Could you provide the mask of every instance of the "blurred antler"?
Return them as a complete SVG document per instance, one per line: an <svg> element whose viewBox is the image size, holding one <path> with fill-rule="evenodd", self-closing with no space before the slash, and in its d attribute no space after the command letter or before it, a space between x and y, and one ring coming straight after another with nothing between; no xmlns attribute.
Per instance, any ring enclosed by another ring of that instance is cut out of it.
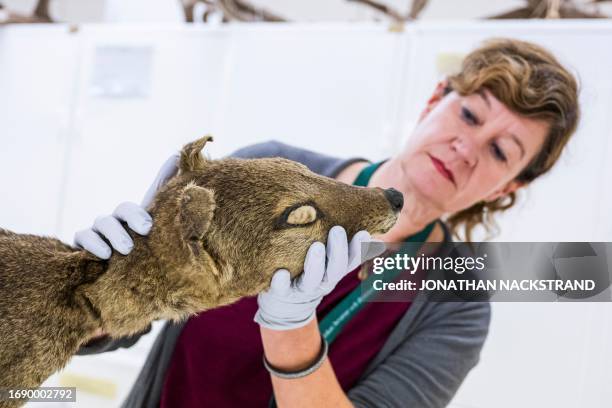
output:
<svg viewBox="0 0 612 408"><path fill-rule="evenodd" d="M583 5L578 5L572 0L526 0L526 6L493 16L487 17L491 19L510 19L533 18L548 19L571 18L604 18L609 17L596 10L590 11L585 9ZM591 5L597 3L610 0L591 0Z"/></svg>
<svg viewBox="0 0 612 408"><path fill-rule="evenodd" d="M413 19L417 19L422 10L425 8L428 3L428 0L413 0L411 5L411 9L409 14L409 18Z"/></svg>
<svg viewBox="0 0 612 408"><path fill-rule="evenodd" d="M362 4L385 14L395 21L405 21L417 19L420 12L424 9L428 2L428 0L413 0L411 4L411 8L408 14L403 14L399 12L399 11L383 3L373 0L346 0L348 1Z"/></svg>
<svg viewBox="0 0 612 408"><path fill-rule="evenodd" d="M603 14L597 9L593 9L592 6L598 3L610 2L611 0L590 0L590 3L582 4L577 4L575 0L525 0L525 6L496 15L487 17L491 19L527 19L534 18L549 19L572 18L604 18L609 17ZM410 13L404 14L393 8L377 0L346 0L352 2L359 3L374 9L386 15L392 19L400 22L417 19L419 15L428 4L428 0L412 0Z"/></svg>
<svg viewBox="0 0 612 408"><path fill-rule="evenodd" d="M389 16L393 19L397 21L403 21L406 17L393 8L379 2L371 0L346 0L351 2L360 3L376 10L385 14Z"/></svg>
<svg viewBox="0 0 612 408"><path fill-rule="evenodd" d="M194 8L197 1L195 0L182 0L181 3L184 13L186 22L193 22L194 20Z"/></svg>
<svg viewBox="0 0 612 408"><path fill-rule="evenodd" d="M26 15L19 13L15 13L8 10L2 5L0 5L0 10L2 10L3 14L0 18L0 24L14 24L23 23L27 24L32 23L48 23L53 22L49 13L49 5L51 0L39 0L35 7L32 15Z"/></svg>
<svg viewBox="0 0 612 408"><path fill-rule="evenodd" d="M243 0L218 0L223 10L234 16L236 20L243 21L257 21L280 22L286 21L285 19L263 8L258 8Z"/></svg>
<svg viewBox="0 0 612 408"><path fill-rule="evenodd" d="M556 18L560 18L560 14L561 0L548 0L547 3L545 18L551 18L555 19Z"/></svg>
<svg viewBox="0 0 612 408"><path fill-rule="evenodd" d="M50 0L39 0L34 10L33 16L34 14L34 16L42 21L47 22L52 22L49 12Z"/></svg>
<svg viewBox="0 0 612 408"><path fill-rule="evenodd" d="M253 21L283 22L287 20L263 8L258 8L243 0L182 0L183 7L185 12L185 17L187 22L194 22L194 16L193 11L197 3L203 3L206 7L204 14L204 21L207 21L208 16L216 12L223 13L223 22L234 21L244 21L248 22Z"/></svg>

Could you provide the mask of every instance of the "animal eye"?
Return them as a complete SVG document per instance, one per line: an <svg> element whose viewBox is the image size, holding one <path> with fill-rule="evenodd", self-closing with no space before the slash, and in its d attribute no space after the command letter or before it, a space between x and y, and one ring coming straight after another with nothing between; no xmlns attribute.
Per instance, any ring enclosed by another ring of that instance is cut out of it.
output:
<svg viewBox="0 0 612 408"><path fill-rule="evenodd" d="M287 214L285 220L287 224L292 225L304 225L309 224L313 222L317 219L317 210L313 205L304 204L306 205L301 205L290 210Z"/></svg>
<svg viewBox="0 0 612 408"><path fill-rule="evenodd" d="M298 203L285 208L283 212L276 219L274 226L275 229L282 229L294 227L305 227L313 224L318 220L325 216L313 201L305 201L307 202Z"/></svg>
<svg viewBox="0 0 612 408"><path fill-rule="evenodd" d="M477 117L467 108L462 106L461 111L461 115L464 121L471 125L478 125L479 121Z"/></svg>
<svg viewBox="0 0 612 408"><path fill-rule="evenodd" d="M503 151L496 142L492 142L491 145L491 151L495 159L499 161L507 162L507 158L504 152Z"/></svg>

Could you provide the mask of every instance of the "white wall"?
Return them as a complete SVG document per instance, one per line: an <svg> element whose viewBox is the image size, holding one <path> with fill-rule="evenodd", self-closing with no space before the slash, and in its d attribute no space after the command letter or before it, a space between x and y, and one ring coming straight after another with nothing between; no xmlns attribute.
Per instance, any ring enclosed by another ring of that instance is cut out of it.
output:
<svg viewBox="0 0 612 408"><path fill-rule="evenodd" d="M420 23L401 33L389 32L385 24L246 25L212 28L173 26L119 26L84 25L76 34L64 26L5 27L0 32L0 121L3 127L0 155L0 226L22 232L55 235L70 243L75 231L91 224L95 216L110 212L121 200L139 201L163 160L185 142L210 132L217 137L209 152L218 158L241 146L273 138L339 156L362 156L376 160L394 152L405 142L422 105L440 77L443 61L466 52L487 36L504 35L534 40L551 48L568 65L579 72L582 80L583 121L561 162L548 177L537 181L522 205L501 220L502 235L497 239L508 241L612 240L612 193L607 183L612 173L607 157L612 153L611 132L612 83L610 79L612 24L607 22L543 22L473 23ZM470 375L453 403L456 407L573 406L605 407L612 398L608 385L612 379L612 333L610 304L512 304L494 304L491 332L479 365ZM146 343L137 349L93 357L75 358L67 370L97 376L122 378L115 401L123 397L147 350ZM91 407L93 399L78 402ZM115 96L99 96L102 91Z"/></svg>

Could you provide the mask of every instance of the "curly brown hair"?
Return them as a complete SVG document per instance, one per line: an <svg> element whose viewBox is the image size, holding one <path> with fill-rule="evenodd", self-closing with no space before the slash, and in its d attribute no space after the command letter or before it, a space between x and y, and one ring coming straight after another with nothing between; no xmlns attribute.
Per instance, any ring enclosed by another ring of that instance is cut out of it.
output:
<svg viewBox="0 0 612 408"><path fill-rule="evenodd" d="M463 60L460 72L449 77L446 92L455 91L461 95L469 95L486 88L509 109L523 116L546 122L550 128L541 150L514 180L527 184L551 169L560 156L570 137L576 130L580 115L578 103L578 85L574 76L558 62L550 52L535 44L514 39L498 38L485 41L482 46L469 53ZM474 228L479 225L483 226L488 234L497 229L493 216L512 207L517 199L514 192L493 201L481 201L465 209L451 215L445 219L455 237L462 238L459 231L463 226L463 239L470 242Z"/></svg>

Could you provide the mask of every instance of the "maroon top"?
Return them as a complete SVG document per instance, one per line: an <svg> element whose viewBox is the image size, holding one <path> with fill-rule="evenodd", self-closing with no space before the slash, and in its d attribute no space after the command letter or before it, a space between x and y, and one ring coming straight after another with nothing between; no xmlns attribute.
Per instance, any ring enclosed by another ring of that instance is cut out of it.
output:
<svg viewBox="0 0 612 408"><path fill-rule="evenodd" d="M271 380L262 363L263 349L258 324L253 321L257 306L256 297L249 297L224 307L204 312L190 319L185 325L177 341L165 378L160 401L161 408L214 407L218 408L243 406L256 407L267 407L272 393ZM394 328L410 306L410 302L369 302L350 320L329 348L329 358L339 382L345 392L354 386L370 362L379 351ZM337 303L360 283L356 269L340 281L332 292L323 299L317 310L319 320L334 307Z"/></svg>

